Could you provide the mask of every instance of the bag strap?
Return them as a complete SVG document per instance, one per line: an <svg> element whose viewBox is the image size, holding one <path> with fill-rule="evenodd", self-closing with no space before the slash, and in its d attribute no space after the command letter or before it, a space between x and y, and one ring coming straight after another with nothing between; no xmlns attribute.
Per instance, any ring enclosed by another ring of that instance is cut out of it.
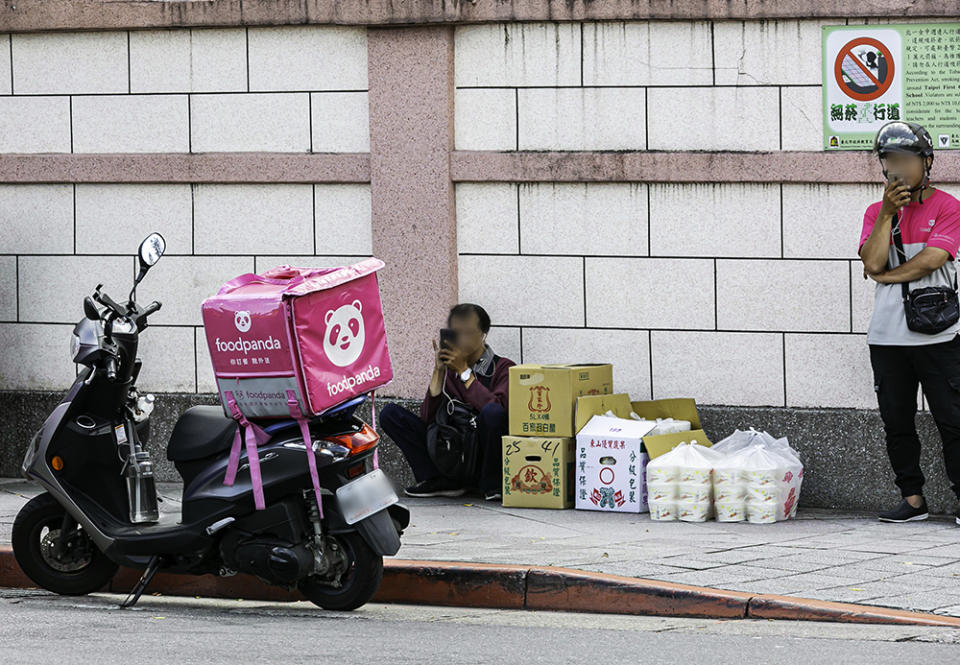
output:
<svg viewBox="0 0 960 665"><path fill-rule="evenodd" d="M371 427L375 433L377 433L376 418L375 390L372 390L370 394L371 404ZM379 445L374 450L373 459L372 461L374 470L379 468L378 457Z"/></svg>
<svg viewBox="0 0 960 665"><path fill-rule="evenodd" d="M296 420L299 426L304 443L308 461L308 466L312 484L318 508L320 520L323 518L322 496L317 469L316 460L312 446L312 438L310 434L308 420L304 416L299 404L295 391L291 389L286 390L288 407L291 417Z"/></svg>
<svg viewBox="0 0 960 665"><path fill-rule="evenodd" d="M898 212L893 215L895 223L892 227L891 232L895 247L895 255L897 256L899 265L905 264L907 260L902 240L901 229L902 215ZM902 300L905 304L909 299L909 282L905 281L901 283Z"/></svg>
<svg viewBox="0 0 960 665"><path fill-rule="evenodd" d="M238 424L231 450L223 483L228 486L233 486L238 471L242 445L241 441L245 441L246 450L256 510L265 510L265 502L257 448L261 444L269 440L270 436L262 429L248 421L241 411L234 397L233 391L224 391L228 407L233 418Z"/></svg>
<svg viewBox="0 0 960 665"><path fill-rule="evenodd" d="M895 224L891 227L891 233L894 243L899 264L904 265L907 261L901 233L901 215L899 212L894 215ZM907 302L909 295L909 282L901 282L901 287L903 300ZM958 281L955 269L953 289L958 290Z"/></svg>

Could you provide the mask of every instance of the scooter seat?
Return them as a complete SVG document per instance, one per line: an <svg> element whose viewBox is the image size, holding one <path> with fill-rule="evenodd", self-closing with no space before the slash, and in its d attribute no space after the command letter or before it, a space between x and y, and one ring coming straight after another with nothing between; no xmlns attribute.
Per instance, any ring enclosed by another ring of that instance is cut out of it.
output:
<svg viewBox="0 0 960 665"><path fill-rule="evenodd" d="M167 447L167 459L174 461L187 461L205 458L229 449L233 442L237 425L235 420L223 416L222 407L203 405L189 408L180 417L175 425Z"/></svg>

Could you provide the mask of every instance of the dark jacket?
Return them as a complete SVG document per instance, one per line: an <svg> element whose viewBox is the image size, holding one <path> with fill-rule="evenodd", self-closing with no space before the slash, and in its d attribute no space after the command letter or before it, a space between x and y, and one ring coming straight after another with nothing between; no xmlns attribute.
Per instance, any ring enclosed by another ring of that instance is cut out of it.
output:
<svg viewBox="0 0 960 665"><path fill-rule="evenodd" d="M495 402L506 410L508 406L509 367L516 365L512 360L495 356L488 345L487 351L472 368L476 378L468 389L453 370L447 368L445 379L445 392L449 397L469 404L479 412L487 405ZM428 388L420 409L420 418L429 424L433 422L436 412L447 399L443 391L438 396L432 396Z"/></svg>

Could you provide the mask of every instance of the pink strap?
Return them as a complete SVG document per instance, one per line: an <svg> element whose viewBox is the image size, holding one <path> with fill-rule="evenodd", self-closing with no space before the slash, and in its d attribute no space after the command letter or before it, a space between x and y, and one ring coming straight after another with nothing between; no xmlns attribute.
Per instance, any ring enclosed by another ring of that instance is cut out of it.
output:
<svg viewBox="0 0 960 665"><path fill-rule="evenodd" d="M314 492L317 503L320 518L323 518L322 494L321 492L315 455L312 446L312 438L309 431L308 419L304 418L295 393L293 390L287 390L288 406L291 415L298 423L305 446L308 461L308 465Z"/></svg>
<svg viewBox="0 0 960 665"><path fill-rule="evenodd" d="M269 435L260 428L249 422L240 410L233 395L233 391L224 391L228 406L234 419L238 422L238 426L231 449L224 480L224 484L230 486L234 484L238 470L241 451L241 436L245 441L251 480L256 510L265 510L265 501L259 462L258 445L263 442L269 440Z"/></svg>
<svg viewBox="0 0 960 665"><path fill-rule="evenodd" d="M375 390L370 392L371 402L371 426L374 432L377 433L376 422ZM373 460L373 469L379 469L378 458L378 447L374 449Z"/></svg>

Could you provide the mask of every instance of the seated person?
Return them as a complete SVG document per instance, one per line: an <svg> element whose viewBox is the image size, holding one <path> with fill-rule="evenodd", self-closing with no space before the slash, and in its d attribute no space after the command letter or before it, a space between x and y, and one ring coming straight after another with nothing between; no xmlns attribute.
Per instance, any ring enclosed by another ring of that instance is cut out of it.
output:
<svg viewBox="0 0 960 665"><path fill-rule="evenodd" d="M441 348L434 339L435 367L419 416L398 405L390 404L383 408L380 415L382 429L400 448L411 467L418 482L404 491L412 497L461 496L467 491L463 485L443 476L429 457L427 449L427 426L433 422L437 412L449 397L467 404L478 412L477 429L480 460L476 485L487 500L500 500L502 489L502 437L508 433L507 409L508 403L508 369L516 363L511 360L497 356L485 341L491 324L488 313L478 305L466 303L454 306L448 314L447 327L456 332L456 344L445 343Z"/></svg>

